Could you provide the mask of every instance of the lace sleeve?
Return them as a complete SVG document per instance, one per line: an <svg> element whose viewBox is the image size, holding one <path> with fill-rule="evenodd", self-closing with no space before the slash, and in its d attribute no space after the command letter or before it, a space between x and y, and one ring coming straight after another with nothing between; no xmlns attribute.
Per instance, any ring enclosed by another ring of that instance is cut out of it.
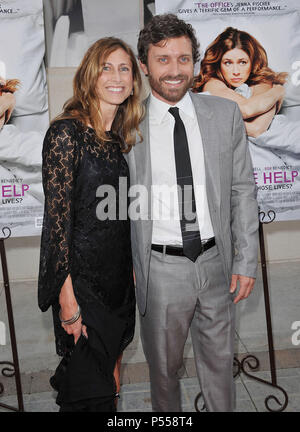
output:
<svg viewBox="0 0 300 432"><path fill-rule="evenodd" d="M78 147L74 131L74 123L71 121L60 121L53 124L48 130L44 140L43 151L43 185L45 197L44 219L41 242L38 290L38 300L39 306L42 311L46 311L54 302L58 297L62 286L67 276L71 273L72 249L73 216L74 196L74 184L75 174L78 163Z"/></svg>

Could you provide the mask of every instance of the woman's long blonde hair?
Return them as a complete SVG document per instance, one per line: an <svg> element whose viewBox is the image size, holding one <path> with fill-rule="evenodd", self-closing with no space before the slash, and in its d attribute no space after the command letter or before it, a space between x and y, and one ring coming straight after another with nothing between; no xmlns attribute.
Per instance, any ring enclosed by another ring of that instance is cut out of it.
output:
<svg viewBox="0 0 300 432"><path fill-rule="evenodd" d="M143 108L140 102L140 97L142 84L141 77L135 56L130 47L123 41L117 38L111 37L107 37L97 41L89 48L76 72L73 82L73 96L64 104L63 111L55 120L75 118L87 126L91 124L101 142L110 140L105 131L103 120L100 109L99 98L96 91L96 86L99 75L107 58L111 53L120 48L124 50L129 56L132 64L133 82L133 89L132 93L119 107L111 128L112 133L120 137L122 151L127 153L136 142L136 131L142 139L139 129L139 124L143 116Z"/></svg>
<svg viewBox="0 0 300 432"><path fill-rule="evenodd" d="M239 48L247 53L251 62L251 72L246 83L252 85L264 82L268 82L272 84L284 84L288 74L284 72L277 73L268 67L268 61L266 52L260 43L252 36L248 33L228 26L208 47L201 63L200 73L195 80L193 90L197 92L202 91L203 87L211 78L215 78L221 80L228 86L221 72L221 61L223 56L226 52L235 48Z"/></svg>

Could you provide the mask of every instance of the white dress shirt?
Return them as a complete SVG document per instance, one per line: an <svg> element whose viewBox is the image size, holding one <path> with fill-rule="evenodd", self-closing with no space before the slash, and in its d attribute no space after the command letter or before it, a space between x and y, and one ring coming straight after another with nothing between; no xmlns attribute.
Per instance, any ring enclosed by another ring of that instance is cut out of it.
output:
<svg viewBox="0 0 300 432"><path fill-rule="evenodd" d="M157 244L182 246L182 239L179 215L179 211L173 134L175 121L173 116L168 111L171 106L161 101L151 94L150 99L149 111L150 133L150 149L152 173L152 212L153 224L152 243ZM192 169L197 217L202 241L214 236L208 206L205 183L205 170L202 140L193 103L188 93L183 97L176 105L179 109L179 114L185 126L187 135Z"/></svg>

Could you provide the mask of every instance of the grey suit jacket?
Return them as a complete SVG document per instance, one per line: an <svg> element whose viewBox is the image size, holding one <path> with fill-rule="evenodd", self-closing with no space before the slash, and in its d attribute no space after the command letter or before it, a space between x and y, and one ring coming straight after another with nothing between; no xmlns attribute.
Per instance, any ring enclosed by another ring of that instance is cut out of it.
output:
<svg viewBox="0 0 300 432"><path fill-rule="evenodd" d="M258 245L258 212L253 171L245 133L244 123L239 109L236 103L225 99L208 95L190 93L196 112L202 138L204 154L206 177L206 186L209 208L217 246L221 255L225 273L228 280L228 289L232 274L239 274L256 278ZM141 185L148 193L147 200L142 203L143 211L142 219L136 220L131 220L131 236L134 268L136 277L136 289L137 301L140 313L144 315L146 311L152 232L151 209L151 165L149 141L149 130L148 99L146 103L146 115L140 126L144 141L137 143L126 156L130 171L131 186Z"/></svg>

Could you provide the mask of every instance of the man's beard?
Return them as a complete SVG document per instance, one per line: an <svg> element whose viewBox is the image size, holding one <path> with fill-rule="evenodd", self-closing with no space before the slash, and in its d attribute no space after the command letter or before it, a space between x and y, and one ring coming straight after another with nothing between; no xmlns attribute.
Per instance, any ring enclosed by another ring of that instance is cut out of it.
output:
<svg viewBox="0 0 300 432"><path fill-rule="evenodd" d="M181 100L188 90L190 87L191 89L195 77L189 77L188 75L184 75L170 76L170 75L159 78L159 80L154 79L150 73L148 75L149 83L152 89L163 98L168 102L175 103ZM185 85L179 88L165 88L167 87L162 85L164 81L175 81L178 80L184 80Z"/></svg>

